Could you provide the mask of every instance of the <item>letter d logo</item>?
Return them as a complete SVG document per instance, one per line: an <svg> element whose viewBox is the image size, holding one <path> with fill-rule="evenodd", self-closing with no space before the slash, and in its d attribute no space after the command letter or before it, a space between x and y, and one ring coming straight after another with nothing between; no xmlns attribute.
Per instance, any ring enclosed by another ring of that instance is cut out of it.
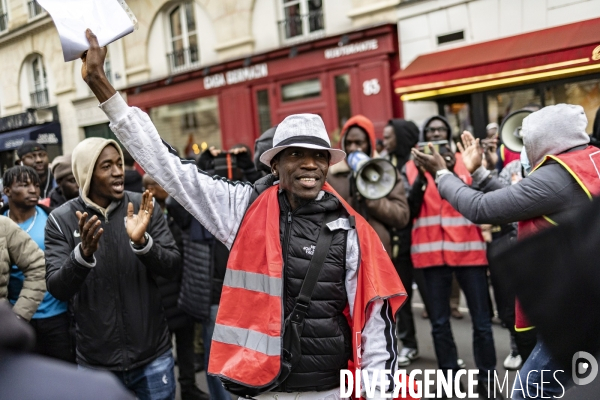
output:
<svg viewBox="0 0 600 400"><path fill-rule="evenodd" d="M573 380L576 385L586 385L592 382L596 377L598 373L598 364L595 358L590 354L586 352L582 351L575 353L572 359L572 374ZM585 375L588 370L590 371L587 377L583 378L582 376ZM583 359L586 361L578 363L579 359Z"/></svg>

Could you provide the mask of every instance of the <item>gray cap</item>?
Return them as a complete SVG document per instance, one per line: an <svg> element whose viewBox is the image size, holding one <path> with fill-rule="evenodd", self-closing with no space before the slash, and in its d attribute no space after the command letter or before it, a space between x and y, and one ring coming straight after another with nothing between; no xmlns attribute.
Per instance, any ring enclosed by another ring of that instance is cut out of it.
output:
<svg viewBox="0 0 600 400"><path fill-rule="evenodd" d="M286 148L291 147L296 147L327 150L330 154L330 165L333 165L345 159L346 155L344 151L337 149L332 149L330 141L323 121L319 115L313 114L295 114L287 117L278 125L273 140L273 147L262 154L259 160L269 166L273 157Z"/></svg>

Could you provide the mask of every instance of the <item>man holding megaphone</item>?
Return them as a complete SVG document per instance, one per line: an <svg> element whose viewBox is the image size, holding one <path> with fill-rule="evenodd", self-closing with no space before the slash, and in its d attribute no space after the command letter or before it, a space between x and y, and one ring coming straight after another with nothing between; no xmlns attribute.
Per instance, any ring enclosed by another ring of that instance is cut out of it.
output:
<svg viewBox="0 0 600 400"><path fill-rule="evenodd" d="M343 127L339 147L347 153L346 162L331 166L327 180L338 193L343 198L369 222L380 238L388 254L392 256L391 236L389 230L393 228L400 229L407 225L409 218L409 210L403 185L395 167L387 160L375 158L375 131L372 122L360 114L349 119Z"/></svg>

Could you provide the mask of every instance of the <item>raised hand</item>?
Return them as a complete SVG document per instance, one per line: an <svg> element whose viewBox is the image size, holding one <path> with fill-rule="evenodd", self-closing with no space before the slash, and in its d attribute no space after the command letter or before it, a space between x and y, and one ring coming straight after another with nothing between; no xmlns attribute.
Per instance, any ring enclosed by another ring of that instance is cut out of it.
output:
<svg viewBox="0 0 600 400"><path fill-rule="evenodd" d="M497 147L498 143L498 138L497 134L491 138L487 139L483 139L481 142L484 154L484 158L487 170L494 170L498 161Z"/></svg>
<svg viewBox="0 0 600 400"><path fill-rule="evenodd" d="M76 211L76 215L79 221L79 230L81 241L81 252L84 258L91 258L99 246L99 240L102 235L103 231L101 224L97 216L93 216L87 221L88 214L87 212L81 213L80 211Z"/></svg>
<svg viewBox="0 0 600 400"><path fill-rule="evenodd" d="M104 69L104 64L107 52L106 47L100 47L96 36L90 29L86 29L86 37L90 45L89 50L84 53L82 57L83 62L81 72L83 80L85 81L96 96L100 102L104 102L114 95L116 92L106 77Z"/></svg>
<svg viewBox="0 0 600 400"><path fill-rule="evenodd" d="M436 172L447 168L446 162L442 156L436 151L432 143L428 143L429 148L432 154L430 155L424 153L415 148L411 151L416 165L424 168L431 174L435 176Z"/></svg>
<svg viewBox="0 0 600 400"><path fill-rule="evenodd" d="M457 146L462 155L463 162L469 173L472 173L479 168L482 164L482 158L483 152L480 146L479 139L475 139L472 134L468 131L464 131L461 137L462 144L457 142Z"/></svg>
<svg viewBox="0 0 600 400"><path fill-rule="evenodd" d="M126 224L126 230L129 237L134 244L141 246L146 245L145 233L152 216L154 206L152 194L147 190L143 193L139 211L137 215L134 214L134 209L133 204L129 202L127 211Z"/></svg>

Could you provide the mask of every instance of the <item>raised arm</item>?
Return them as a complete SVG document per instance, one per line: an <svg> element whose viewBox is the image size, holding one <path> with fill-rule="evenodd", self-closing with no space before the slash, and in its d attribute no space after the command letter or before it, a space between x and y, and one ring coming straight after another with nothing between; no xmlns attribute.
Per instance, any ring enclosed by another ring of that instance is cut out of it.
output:
<svg viewBox="0 0 600 400"><path fill-rule="evenodd" d="M230 248L246 210L253 189L250 184L229 181L216 177L211 177L199 170L193 162L182 161L171 147L162 141L155 127L147 114L134 107L128 107L122 98L114 89L106 77L103 68L106 50L99 47L96 38L89 29L86 33L91 49L83 56L82 76L101 103L101 107L110 120L110 127L120 141L147 173L211 232L219 240Z"/></svg>

